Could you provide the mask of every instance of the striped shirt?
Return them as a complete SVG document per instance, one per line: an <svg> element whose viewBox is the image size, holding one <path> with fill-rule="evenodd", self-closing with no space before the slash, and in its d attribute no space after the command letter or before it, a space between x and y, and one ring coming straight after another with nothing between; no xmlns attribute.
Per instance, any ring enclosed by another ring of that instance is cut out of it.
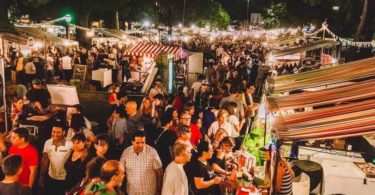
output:
<svg viewBox="0 0 375 195"><path fill-rule="evenodd" d="M282 178L281 189L279 193L277 194L280 195L291 195L293 194L292 189L292 178L290 173L288 169L288 168L283 165L282 165L285 170L285 173Z"/></svg>

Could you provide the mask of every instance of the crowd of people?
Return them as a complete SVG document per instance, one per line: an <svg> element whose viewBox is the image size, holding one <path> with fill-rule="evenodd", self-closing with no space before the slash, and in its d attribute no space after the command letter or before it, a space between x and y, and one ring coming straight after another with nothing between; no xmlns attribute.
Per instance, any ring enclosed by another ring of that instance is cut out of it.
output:
<svg viewBox="0 0 375 195"><path fill-rule="evenodd" d="M30 115L50 115L50 95L41 83L48 83L47 77L30 77L26 82L32 86L18 101L14 101L12 111L13 129L8 136L0 135L0 150L4 158L1 164L4 178L0 183L0 194L62 194L118 194L141 195L151 194L176 195L190 194L215 195L224 189L232 192L236 190L233 183L241 166L238 160L239 151L246 151L241 145L243 136L251 131L251 125L259 106L253 101L258 70L268 50L260 41L252 40L224 38L211 42L204 42L198 37L193 40L195 49L204 52L204 73L190 86L179 87L174 94L168 94L161 79L156 79L148 94L139 102L131 100L126 92L122 90L120 85L113 85L108 101L111 108L111 114L106 122L107 128L97 132L93 131L91 123L85 116L82 105L75 105L67 109L53 113L51 135L47 140L43 140L41 147L36 147L30 139L31 135L27 129L18 125ZM68 61L80 64L90 64L94 69L101 66L115 65L124 62L124 75L129 64L121 55L121 49L114 47L94 47L89 50L73 51L73 58L68 55L61 57L62 77L68 81L71 69L64 69L64 64ZM291 182L283 182L280 193L291 194ZM56 62L47 58L46 67L50 64L54 72ZM290 168L285 166L285 174L292 175Z"/></svg>

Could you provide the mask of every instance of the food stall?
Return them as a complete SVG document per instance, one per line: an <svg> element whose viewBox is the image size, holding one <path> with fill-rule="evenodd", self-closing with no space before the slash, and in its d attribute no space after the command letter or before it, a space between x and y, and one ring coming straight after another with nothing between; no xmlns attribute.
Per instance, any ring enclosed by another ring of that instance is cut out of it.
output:
<svg viewBox="0 0 375 195"><path fill-rule="evenodd" d="M78 47L79 43L76 41L71 40L63 38L56 36L44 31L40 28L36 26L26 26L16 25L15 28L18 33L22 36L26 38L33 37L33 39L35 39L37 45L41 48L45 46L48 46L53 45L56 47L63 49L68 49L72 47Z"/></svg>
<svg viewBox="0 0 375 195"><path fill-rule="evenodd" d="M311 58L315 65L316 64L328 65L331 64L336 63L339 56L338 48L339 42L332 40L319 40L317 41L307 41L303 44L291 45L281 47L279 46L271 46L271 52L268 58L268 64L276 69L284 66L288 67L298 65L305 65L301 64L303 60L307 58Z"/></svg>
<svg viewBox="0 0 375 195"><path fill-rule="evenodd" d="M320 69L292 75L273 77L268 80L267 114L272 116L272 136L284 144L288 144L298 148L297 156L299 160L305 160L318 163L323 169L323 174L321 194L368 194L375 188L375 181L372 177L375 170L371 163L366 163L361 150L353 151L351 143L346 141L347 138L371 135L375 135L375 84L372 79L375 75L375 57L363 60L356 61L330 68ZM308 90L314 88L316 90Z"/></svg>
<svg viewBox="0 0 375 195"><path fill-rule="evenodd" d="M15 49L19 52L20 52L25 49L23 48L28 48L27 39L21 36L16 34L6 33L0 33L0 51L1 49L0 55L9 56L11 51L9 50L11 49Z"/></svg>
<svg viewBox="0 0 375 195"><path fill-rule="evenodd" d="M160 72L157 74L161 75L164 80L165 87L167 88L168 92L172 92L174 88L174 81L175 61L179 60L186 56L185 52L182 48L178 47L157 44L147 43L138 43L126 51L125 51L124 55L127 56L130 62L131 72L131 77L129 81L139 83L143 86L142 92L147 92L151 85L154 79L152 78L148 78L149 75L156 75L153 73ZM152 82L145 82L150 81Z"/></svg>

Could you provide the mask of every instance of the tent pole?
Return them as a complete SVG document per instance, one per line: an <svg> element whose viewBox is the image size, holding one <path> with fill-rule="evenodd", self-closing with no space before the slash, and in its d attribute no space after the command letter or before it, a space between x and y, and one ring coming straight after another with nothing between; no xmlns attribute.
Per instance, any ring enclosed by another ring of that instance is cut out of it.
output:
<svg viewBox="0 0 375 195"><path fill-rule="evenodd" d="M4 60L0 55L0 65L1 71L0 69L2 88L3 101L4 113L4 118L5 128L5 132L9 131L8 130L8 121L7 110L6 93L5 75L5 65Z"/></svg>

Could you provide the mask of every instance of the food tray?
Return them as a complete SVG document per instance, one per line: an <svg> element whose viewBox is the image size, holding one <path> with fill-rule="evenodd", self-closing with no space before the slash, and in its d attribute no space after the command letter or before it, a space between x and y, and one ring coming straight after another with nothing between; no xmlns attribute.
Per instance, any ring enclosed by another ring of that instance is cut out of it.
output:
<svg viewBox="0 0 375 195"><path fill-rule="evenodd" d="M373 178L375 178L375 165L374 165L371 163L366 163L356 162L352 162L367 175L366 176L366 177Z"/></svg>

